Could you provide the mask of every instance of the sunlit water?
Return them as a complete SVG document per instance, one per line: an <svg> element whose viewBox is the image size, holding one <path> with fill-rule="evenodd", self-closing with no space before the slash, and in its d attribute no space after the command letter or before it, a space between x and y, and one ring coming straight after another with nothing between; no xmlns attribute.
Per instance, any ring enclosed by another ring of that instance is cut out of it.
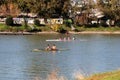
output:
<svg viewBox="0 0 120 80"><path fill-rule="evenodd" d="M87 35L89 34L83 35L84 34L78 35L68 35L71 37L76 37L76 40L74 41L50 42L47 41L47 42L44 40L51 39L55 39L61 37L66 37L66 35L55 34L51 35L46 35L40 34L42 35L0 35L0 80L32 80L36 77L46 78L49 73L53 70L56 69L59 71L59 75L63 75L69 79L67 80L74 80L75 78L75 74L79 72L86 76L89 76L96 73L100 73L103 72L116 70L120 68L120 35L107 35L93 34ZM58 49L71 49L67 51L49 52L31 52L32 49L39 48L43 48L47 46L47 44L53 45L51 44L56 44Z"/></svg>

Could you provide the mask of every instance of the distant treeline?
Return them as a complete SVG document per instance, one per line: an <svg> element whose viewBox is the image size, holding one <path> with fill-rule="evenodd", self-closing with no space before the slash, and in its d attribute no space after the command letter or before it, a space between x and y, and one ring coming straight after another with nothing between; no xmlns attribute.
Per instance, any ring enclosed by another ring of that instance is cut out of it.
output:
<svg viewBox="0 0 120 80"><path fill-rule="evenodd" d="M10 15L15 16L19 14L20 12L27 13L33 13L37 14L38 17L42 17L47 18L53 16L53 14L57 16L68 17L68 12L70 5L70 0L0 0L0 9L1 7L0 13L3 13L3 15Z"/></svg>
<svg viewBox="0 0 120 80"><path fill-rule="evenodd" d="M77 0L79 1L75 0L0 0L0 15L6 16L10 15L14 17L18 16L18 14L23 13L33 13L37 15L37 17L42 18L49 18L54 16L58 16L64 18L74 18L74 20L77 15L80 15L80 17L77 17L79 18L73 21L77 24L83 24L81 25L87 24L91 24L92 21L97 21L97 23L101 22L102 24L106 25L107 20L110 26L113 25L113 26L115 25L120 26L120 0ZM103 17L100 18L96 16L96 13L100 13L98 12L102 12ZM95 11L96 10L98 11ZM103 21L100 21L101 20Z"/></svg>

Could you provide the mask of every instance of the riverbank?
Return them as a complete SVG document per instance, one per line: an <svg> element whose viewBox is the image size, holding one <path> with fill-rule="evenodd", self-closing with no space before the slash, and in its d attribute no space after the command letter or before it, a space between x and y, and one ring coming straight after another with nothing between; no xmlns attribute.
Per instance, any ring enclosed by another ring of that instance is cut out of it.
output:
<svg viewBox="0 0 120 80"><path fill-rule="evenodd" d="M60 33L52 31L48 32L50 31L46 32L48 31L45 31L41 32L0 32L0 35L29 35L42 34L60 34ZM88 31L74 32L70 31L69 34L120 34L120 31L115 31L111 32L107 31Z"/></svg>
<svg viewBox="0 0 120 80"><path fill-rule="evenodd" d="M69 32L72 34L120 34L120 31L83 31L81 32Z"/></svg>
<svg viewBox="0 0 120 80"><path fill-rule="evenodd" d="M28 35L41 34L60 34L56 32L0 32L0 35Z"/></svg>
<svg viewBox="0 0 120 80"><path fill-rule="evenodd" d="M120 80L120 70L117 71L109 72L108 72L100 74L96 74L87 78L81 80ZM82 79L77 79L80 80Z"/></svg>

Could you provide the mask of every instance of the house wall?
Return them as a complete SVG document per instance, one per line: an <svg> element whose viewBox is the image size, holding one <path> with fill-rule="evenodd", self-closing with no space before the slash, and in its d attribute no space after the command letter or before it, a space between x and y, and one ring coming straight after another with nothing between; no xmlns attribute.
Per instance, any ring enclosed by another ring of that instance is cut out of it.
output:
<svg viewBox="0 0 120 80"><path fill-rule="evenodd" d="M63 19L61 18L57 18L53 19L47 19L48 24L63 24Z"/></svg>
<svg viewBox="0 0 120 80"><path fill-rule="evenodd" d="M47 18L47 23L44 18L40 19L39 18L40 24L63 24L63 19L62 18L48 19ZM22 24L24 22L24 18L13 18L15 24ZM34 18L26 18L26 19L28 22L28 24L34 24ZM6 18L0 18L0 22L5 22Z"/></svg>

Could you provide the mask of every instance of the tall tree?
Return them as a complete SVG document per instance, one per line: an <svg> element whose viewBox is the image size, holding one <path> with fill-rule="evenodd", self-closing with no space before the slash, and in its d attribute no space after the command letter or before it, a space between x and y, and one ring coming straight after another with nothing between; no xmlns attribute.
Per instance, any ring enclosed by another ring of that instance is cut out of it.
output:
<svg viewBox="0 0 120 80"><path fill-rule="evenodd" d="M28 3L29 0L19 0L17 1L18 5L18 6L21 12L29 13L30 12L30 8L28 6L29 1Z"/></svg>
<svg viewBox="0 0 120 80"><path fill-rule="evenodd" d="M5 13L10 13L10 4L13 3L11 4L16 3L17 3L18 6L20 11L23 12L28 13L32 12L30 13L36 13L38 16L43 17L51 17L53 13L54 14L59 14L57 15L67 17L68 15L70 3L70 0L1 0L0 3L0 5L3 5L4 4L6 8L6 10L7 12Z"/></svg>
<svg viewBox="0 0 120 80"><path fill-rule="evenodd" d="M110 21L115 22L116 21L120 19L120 0L97 0L98 6L100 10L102 10L107 19L110 19ZM113 25L114 25L114 23L110 24ZM110 23L111 23L112 22L110 22Z"/></svg>
<svg viewBox="0 0 120 80"><path fill-rule="evenodd" d="M0 3L0 9L1 7L0 12L2 13L6 16L8 15L15 16L16 16L18 11L18 7L16 3L17 3L17 0L1 0ZM2 11L3 12L1 12L1 11Z"/></svg>
<svg viewBox="0 0 120 80"><path fill-rule="evenodd" d="M78 22L80 25L89 24L91 19L90 18L90 14L94 13L93 12L92 10L94 7L94 0L82 0L78 2L77 2L75 6L73 6L73 9L76 11L73 11L77 13L76 16L76 20L75 20L77 24Z"/></svg>

